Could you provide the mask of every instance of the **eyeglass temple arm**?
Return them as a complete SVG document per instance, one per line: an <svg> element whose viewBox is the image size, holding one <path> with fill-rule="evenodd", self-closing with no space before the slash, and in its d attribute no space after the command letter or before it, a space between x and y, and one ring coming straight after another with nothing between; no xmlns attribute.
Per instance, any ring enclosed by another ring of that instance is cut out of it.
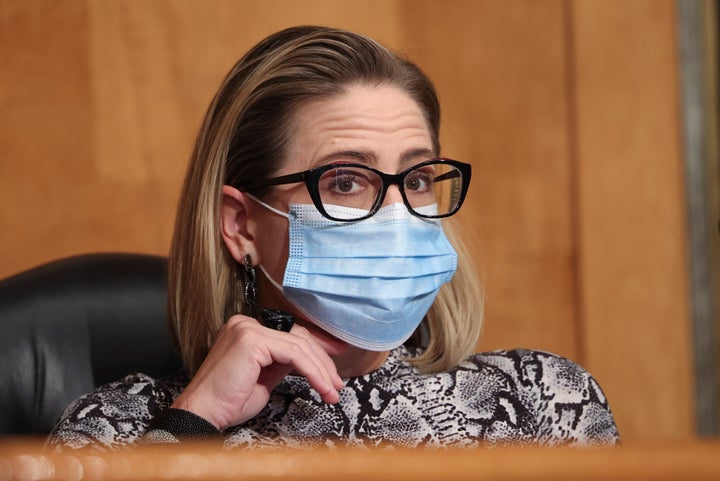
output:
<svg viewBox="0 0 720 481"><path fill-rule="evenodd" d="M288 184L293 183L304 182L305 178L305 172L300 172L298 173L290 174L269 179L263 182L255 183L246 186L246 189L249 190L272 185L277 185Z"/></svg>
<svg viewBox="0 0 720 481"><path fill-rule="evenodd" d="M435 177L434 182L461 177L462 173L458 170L453 170L437 177Z"/></svg>
<svg viewBox="0 0 720 481"><path fill-rule="evenodd" d="M301 172L297 173L291 174L273 178L267 180L266 185L276 185L287 184L291 183L304 182L305 178L305 172Z"/></svg>

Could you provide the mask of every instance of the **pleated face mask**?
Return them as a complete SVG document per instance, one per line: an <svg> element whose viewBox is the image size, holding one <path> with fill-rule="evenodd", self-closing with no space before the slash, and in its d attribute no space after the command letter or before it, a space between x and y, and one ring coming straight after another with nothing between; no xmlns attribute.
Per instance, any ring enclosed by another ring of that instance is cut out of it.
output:
<svg viewBox="0 0 720 481"><path fill-rule="evenodd" d="M374 351L389 350L399 346L411 336L426 314L443 284L451 279L457 267L457 255L444 233L440 221L413 216L403 204L394 204L382 208L373 216L357 222L340 222L325 218L314 205L291 204L289 213L282 212L254 198L266 208L289 219L289 256L281 285L271 278L261 264L261 269L268 278L309 320L339 339L357 347ZM330 215L342 218L356 216L347 214L352 208L336 206L325 206Z"/></svg>

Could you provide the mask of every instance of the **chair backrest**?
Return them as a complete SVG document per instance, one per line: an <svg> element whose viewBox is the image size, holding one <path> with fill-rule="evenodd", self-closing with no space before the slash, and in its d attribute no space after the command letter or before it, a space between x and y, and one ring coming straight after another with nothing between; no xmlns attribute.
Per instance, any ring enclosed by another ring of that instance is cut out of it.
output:
<svg viewBox="0 0 720 481"><path fill-rule="evenodd" d="M167 310L166 258L139 254L91 254L58 260L15 275L0 281L0 434L44 434L49 432L63 411L71 401L100 385L119 379L130 372L142 372L158 378L176 373L182 368L169 328Z"/></svg>

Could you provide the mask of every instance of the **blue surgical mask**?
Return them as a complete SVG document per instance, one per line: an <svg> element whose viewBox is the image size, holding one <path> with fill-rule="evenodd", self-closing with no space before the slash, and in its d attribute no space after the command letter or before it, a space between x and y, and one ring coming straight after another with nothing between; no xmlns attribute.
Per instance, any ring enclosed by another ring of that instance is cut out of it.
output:
<svg viewBox="0 0 720 481"><path fill-rule="evenodd" d="M356 222L340 222L326 219L314 205L292 204L287 214L253 198L266 208L289 219L289 256L281 285L271 278L261 264L261 269L268 278L309 320L336 337L354 346L373 351L390 350L400 345L410 337L425 316L443 284L451 279L457 267L457 255L444 233L439 220L422 219L412 215L403 204L394 204L382 208L372 217ZM325 208L332 215L349 218L346 207L330 206Z"/></svg>

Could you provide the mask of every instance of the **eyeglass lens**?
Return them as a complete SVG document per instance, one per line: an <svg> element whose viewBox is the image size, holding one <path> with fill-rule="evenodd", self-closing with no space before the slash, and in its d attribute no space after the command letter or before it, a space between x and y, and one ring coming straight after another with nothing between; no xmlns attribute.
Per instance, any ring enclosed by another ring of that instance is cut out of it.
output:
<svg viewBox="0 0 720 481"><path fill-rule="evenodd" d="M375 205L383 189L383 178L372 170L351 166L339 166L323 173L318 181L318 190L323 206L336 218L347 220L364 217ZM423 217L432 217L444 215L456 209L460 198L462 187L462 172L454 166L443 163L422 164L406 172L403 181L404 194L411 209ZM333 206L350 207L358 211L336 211Z"/></svg>

